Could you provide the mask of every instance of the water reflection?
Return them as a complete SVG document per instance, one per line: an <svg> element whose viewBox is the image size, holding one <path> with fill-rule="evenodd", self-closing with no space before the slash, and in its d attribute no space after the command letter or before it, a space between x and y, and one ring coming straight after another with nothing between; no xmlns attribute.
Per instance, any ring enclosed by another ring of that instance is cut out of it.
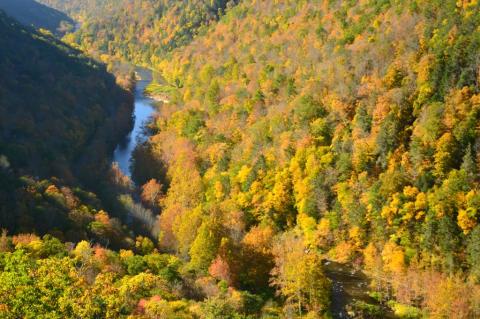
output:
<svg viewBox="0 0 480 319"><path fill-rule="evenodd" d="M124 174L130 177L131 176L130 165L132 154L137 144L143 142L146 138L143 128L155 111L154 105L155 101L144 94L144 89L150 82L152 78L152 74L149 70L138 68L136 73L141 77L137 82L135 93L134 112L134 128L128 135L117 147L114 152L113 161L118 163L121 170Z"/></svg>

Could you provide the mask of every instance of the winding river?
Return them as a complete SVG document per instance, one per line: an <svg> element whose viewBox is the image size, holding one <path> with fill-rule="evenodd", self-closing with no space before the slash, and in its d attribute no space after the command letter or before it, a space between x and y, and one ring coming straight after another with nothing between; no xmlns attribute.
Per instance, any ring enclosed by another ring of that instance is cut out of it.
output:
<svg viewBox="0 0 480 319"><path fill-rule="evenodd" d="M146 139L144 127L155 111L155 101L144 93L145 88L152 81L152 72L149 70L141 68L137 68L136 71L138 79L136 85L134 97L134 109L133 113L134 119L134 126L132 130L120 144L116 148L114 152L113 161L118 163L120 169L125 175L131 177L130 164L133 152L137 144L142 142Z"/></svg>

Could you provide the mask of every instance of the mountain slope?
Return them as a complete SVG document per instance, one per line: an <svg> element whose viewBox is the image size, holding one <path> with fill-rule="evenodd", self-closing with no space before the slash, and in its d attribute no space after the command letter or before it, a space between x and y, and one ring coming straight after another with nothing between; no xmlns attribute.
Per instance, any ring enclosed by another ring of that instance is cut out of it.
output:
<svg viewBox="0 0 480 319"><path fill-rule="evenodd" d="M438 313L436 299L450 289L472 289L478 293L480 217L476 207L480 197L479 157L480 131L477 124L480 118L479 90L480 8L476 1L253 1L244 1L229 11L206 35L198 37L188 46L174 52L157 65L170 85L152 85L149 91L170 95L171 102L154 123L159 134L151 138L149 149L155 159L167 163L170 189L159 204L163 209L160 223L163 246L190 257L192 266L201 271L217 264L220 257L230 270L234 286L255 289L273 282L292 307L297 302L309 310L318 305L293 292L295 278L284 263L294 263L282 249L296 244L294 237L300 237L306 251L339 261L361 265L373 275L378 287L391 287L398 300L406 304L424 307L432 316ZM276 235L272 250L262 247L253 253L264 261L253 266L243 256L244 243L267 233ZM217 234L209 253L200 250L198 245L205 240L204 229ZM474 316L479 294L473 294L464 305L465 318ZM452 298L444 303L444 316L456 317L460 311ZM434 288L420 282L423 275L436 277ZM451 273L460 273L467 279L449 278ZM198 229L195 236L185 233L189 229ZM446 289L449 280L457 284ZM252 272L258 276L252 285Z"/></svg>
<svg viewBox="0 0 480 319"><path fill-rule="evenodd" d="M128 94L116 85L114 77L106 73L104 67L83 56L78 52L51 37L22 27L2 15L1 18L0 43L2 47L0 69L1 73L0 84L1 93L0 106L1 113L10 115L1 119L0 152L8 157L14 167L28 167L30 171L38 175L51 174L55 167L63 162L70 163L77 159L78 152L90 142L98 129L107 119L115 116L125 105Z"/></svg>
<svg viewBox="0 0 480 319"><path fill-rule="evenodd" d="M159 57L175 48L189 43L199 32L218 19L228 6L232 6L236 1L221 0L211 1L202 0L186 1L158 0L136 0L106 1L90 0L81 2L72 0L63 1L55 0L42 0L41 2L64 12L83 22L82 26L78 32L67 37L68 41L79 45L87 51L108 54L138 64L153 65Z"/></svg>
<svg viewBox="0 0 480 319"><path fill-rule="evenodd" d="M149 126L152 136L135 151L134 178L141 181L137 197L156 211L160 211L158 245L147 238L126 239L132 250L111 251L81 242L68 252L51 243L51 238L0 237L0 311L10 312L12 318L51 314L58 317L205 318L325 318L336 317L385 318L394 313L401 318L477 318L480 314L480 164L480 66L480 4L476 1L377 0L355 1L327 0L245 0L217 15L221 19L205 28L189 22L197 4L212 9L217 1L128 1L124 2L100 1L60 1L86 17L81 31L65 38L93 50L138 62L152 64L161 71L167 83L153 83L147 90L168 100ZM24 210L33 209L37 218L51 209L35 202L44 197L51 205L72 203L68 190L19 178L20 189L29 193ZM121 228L91 203L86 212L77 206L68 217L86 226L88 233L115 238ZM340 273L355 294L347 297L339 281ZM0 158L0 165L9 175L8 158ZM186 47L166 46L172 38ZM75 192L75 197L95 200L81 192ZM42 278L57 278L48 286ZM336 272L333 285L326 276ZM343 312L331 314L332 304ZM99 4L99 16L90 10ZM166 167L166 179L157 171ZM96 171L95 161L88 171ZM170 254L159 255L157 249ZM360 271L369 275L371 283Z"/></svg>
<svg viewBox="0 0 480 319"><path fill-rule="evenodd" d="M42 28L48 30L53 33L59 35L63 35L68 31L72 30L75 23L70 17L61 12L39 3L34 0L0 0L0 9L23 24L28 26L32 26L36 28Z"/></svg>
<svg viewBox="0 0 480 319"><path fill-rule="evenodd" d="M83 226L70 219L69 212L79 209L83 204L97 210L101 207L93 194L85 193L76 187L103 185L98 181L110 167L110 157L116 144L128 131L131 125L132 98L130 93L116 84L114 77L106 72L104 67L52 37L21 25L0 12L0 115L0 156L2 163L0 170L1 179L0 188L0 215L1 225L12 232L37 230L41 234L52 231L61 231ZM83 212L89 215L88 210Z"/></svg>

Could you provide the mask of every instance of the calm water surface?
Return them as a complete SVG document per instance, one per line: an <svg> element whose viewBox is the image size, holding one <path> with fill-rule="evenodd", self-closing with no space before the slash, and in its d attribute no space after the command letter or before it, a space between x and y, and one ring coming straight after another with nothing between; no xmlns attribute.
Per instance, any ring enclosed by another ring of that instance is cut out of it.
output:
<svg viewBox="0 0 480 319"><path fill-rule="evenodd" d="M331 301L331 311L333 319L367 318L395 319L396 318L390 310L383 306L382 307L383 312L377 316L366 316L352 314L347 310L349 305L353 304L357 301L362 301L374 305L380 306L379 303L368 294L370 290L369 287L371 279L366 276L363 272L354 270L351 266L330 261L326 261L323 266L325 274L332 282Z"/></svg>
<svg viewBox="0 0 480 319"><path fill-rule="evenodd" d="M152 78L151 71L139 68L136 70L140 78L137 82L134 98L135 98L134 107L134 128L125 139L125 140L116 147L114 154L113 161L118 163L120 168L124 174L130 177L131 176L130 165L132 154L137 144L143 142L146 138L145 133L143 128L144 126L155 112L155 101L144 94L144 89L150 82Z"/></svg>

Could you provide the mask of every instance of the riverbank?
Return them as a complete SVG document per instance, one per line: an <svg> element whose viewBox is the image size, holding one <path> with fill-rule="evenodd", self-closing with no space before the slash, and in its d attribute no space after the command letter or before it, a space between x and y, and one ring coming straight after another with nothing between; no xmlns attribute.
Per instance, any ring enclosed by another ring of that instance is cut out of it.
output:
<svg viewBox="0 0 480 319"><path fill-rule="evenodd" d="M167 95L155 94L151 94L147 92L145 92L145 95L157 102L160 102L165 104L169 104L171 102L168 96Z"/></svg>

